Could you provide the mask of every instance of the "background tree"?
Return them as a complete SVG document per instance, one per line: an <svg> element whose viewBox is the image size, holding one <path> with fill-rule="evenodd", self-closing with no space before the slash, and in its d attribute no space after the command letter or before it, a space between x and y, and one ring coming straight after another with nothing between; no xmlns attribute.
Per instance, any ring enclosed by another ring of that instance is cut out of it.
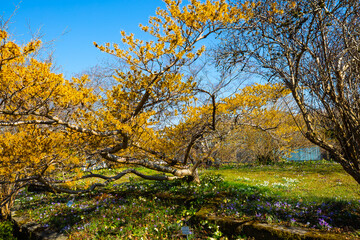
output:
<svg viewBox="0 0 360 240"><path fill-rule="evenodd" d="M305 136L313 143L328 151L334 158L356 181L360 183L360 87L359 81L360 51L360 31L359 27L360 15L360 1L341 1L329 0L307 1L271 1L266 0L258 2L252 18L244 23L240 21L230 26L222 46L219 50L218 63L226 68L240 65L249 71L256 72L270 81L278 81L283 83L290 91L306 124L304 131ZM242 3L235 1L236 6Z"/></svg>
<svg viewBox="0 0 360 240"><path fill-rule="evenodd" d="M220 100L218 106L218 118L222 118L218 125L218 129L222 129L223 133L223 143L217 151L215 156L223 161L239 161L252 162L257 161L264 164L277 162L287 155L291 150L304 144L304 142L309 142L298 136L301 135L298 124L302 124L302 121L295 122L295 118L299 120L299 116L294 116L288 108L289 104L284 104L290 92L281 84L254 84L243 88L233 95Z"/></svg>

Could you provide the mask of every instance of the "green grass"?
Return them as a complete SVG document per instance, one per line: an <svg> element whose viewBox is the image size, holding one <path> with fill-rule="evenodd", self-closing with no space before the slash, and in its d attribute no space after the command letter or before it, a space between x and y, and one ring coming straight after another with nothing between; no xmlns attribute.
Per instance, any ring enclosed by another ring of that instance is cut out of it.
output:
<svg viewBox="0 0 360 240"><path fill-rule="evenodd" d="M189 238L204 239L212 238L225 239L220 229L216 225L205 222L194 223L189 221L194 214L209 203L215 204L215 208L212 214L221 217L229 216L240 219L319 229L324 231L345 233L352 237L359 236L360 228L360 201L358 184L353 180L337 164L320 162L318 163L296 163L268 166L258 166L244 165L235 167L225 166L220 169L201 169L202 185L188 184L180 181L166 182L158 182L142 181L137 177L131 176L131 182L120 182L110 186L106 189L106 193L96 192L74 196L59 194L44 193L38 194L23 192L17 200L17 204L21 207L20 213L41 224L46 228L65 233L72 239L186 239L181 233L181 226L190 225L193 233ZM155 173L138 167L138 170L150 174ZM107 174L111 172L102 172Z"/></svg>
<svg viewBox="0 0 360 240"><path fill-rule="evenodd" d="M342 200L347 201L360 200L360 186L352 177L345 172L339 164L319 161L321 162L305 162L282 164L270 166L246 165L235 167L225 167L218 169L211 169L203 171L208 173L221 174L228 183L233 184L244 184L248 186L258 187L268 189L275 195L279 195L285 198L302 199L312 201Z"/></svg>

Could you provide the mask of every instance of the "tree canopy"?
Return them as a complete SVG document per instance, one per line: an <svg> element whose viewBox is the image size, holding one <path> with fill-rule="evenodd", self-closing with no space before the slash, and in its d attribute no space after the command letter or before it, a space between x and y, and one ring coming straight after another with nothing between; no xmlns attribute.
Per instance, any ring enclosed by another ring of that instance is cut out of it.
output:
<svg viewBox="0 0 360 240"><path fill-rule="evenodd" d="M176 115L180 118L191 118L190 106L198 100L194 97L198 91L195 79L184 75L182 68L191 64L204 52L205 48L198 45L200 41L221 29L225 25L241 19L247 19L251 14L251 9L232 7L223 0L202 2L193 0L189 5L183 5L181 1L165 0L167 9L158 9L155 16L150 18L148 25L140 25L141 29L152 36L154 40L146 41L135 39L134 35L122 32L122 44L95 45L100 51L116 56L126 67L119 68L113 76L117 83L110 89L104 89L102 94L96 96L89 84L89 79L86 75L68 80L61 74L56 74L51 71L51 63L37 60L34 55L39 49L42 43L38 40L33 40L24 46L20 46L10 39L5 26L1 27L0 44L0 120L2 144L0 150L1 163L0 178L2 191L1 200L2 214L8 214L13 198L19 190L27 184L37 182L56 192L60 191L72 193L88 191L116 180L130 172L148 179L163 180L187 177L198 180L196 169L208 155L191 150L206 131L215 129L214 120L208 119L188 125L162 126L161 119ZM141 166L162 172L169 175L146 176L132 168L110 177L79 171L89 162L99 162L103 159L118 164L127 164ZM78 190L69 188L72 182L84 178L97 178L104 179L106 183L99 183L95 181L86 188Z"/></svg>

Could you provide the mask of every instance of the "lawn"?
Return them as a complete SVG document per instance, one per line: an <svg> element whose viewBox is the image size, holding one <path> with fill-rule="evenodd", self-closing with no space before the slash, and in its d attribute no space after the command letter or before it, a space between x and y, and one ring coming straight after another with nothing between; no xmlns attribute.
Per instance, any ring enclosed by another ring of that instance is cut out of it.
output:
<svg viewBox="0 0 360 240"><path fill-rule="evenodd" d="M75 196L47 193L30 193L24 190L16 201L19 208L19 213L43 225L44 229L49 228L66 234L71 239L186 239L181 230L182 226L190 226L192 234L187 237L191 239L206 239L210 238L221 239L246 239L246 236L225 236L217 225L205 221L191 222L191 217L203 207L210 203L216 207L211 214L221 217L226 217L230 216L238 219L253 220L290 226L299 226L323 231L346 234L352 238L359 237L360 229L360 189L357 183L348 176L338 164L322 162L291 163L268 166L245 165L237 166L224 166L219 169L201 169L200 173L202 181L200 185L190 184L178 181L168 182L158 182L142 181L136 177L130 177L131 181L113 184L104 190Z"/></svg>
<svg viewBox="0 0 360 240"><path fill-rule="evenodd" d="M220 169L214 169L206 170L207 173L221 174L227 182L235 185L239 184L271 190L272 194L277 194L285 198L300 199L318 201L340 200L347 201L360 200L360 188L357 182L349 175L345 172L339 164L332 163L324 161L316 161L314 162L296 162L284 163L271 166L247 165L243 165L239 167L233 166L225 166Z"/></svg>

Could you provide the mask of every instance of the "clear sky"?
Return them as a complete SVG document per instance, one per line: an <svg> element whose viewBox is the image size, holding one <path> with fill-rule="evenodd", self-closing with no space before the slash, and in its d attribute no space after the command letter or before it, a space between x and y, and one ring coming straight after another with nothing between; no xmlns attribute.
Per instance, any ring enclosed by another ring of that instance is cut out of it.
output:
<svg viewBox="0 0 360 240"><path fill-rule="evenodd" d="M37 32L39 29L44 36L42 40L45 42L54 40L54 59L57 65L61 67L61 71L68 77L87 69L99 63L103 59L107 57L106 54L101 52L92 45L94 41L98 43L115 42L120 43L120 31L133 32L136 37L143 38L147 37L140 32L138 27L139 23L146 24L149 17L154 15L157 7L164 8L164 3L160 0L21 0L0 0L0 14L3 19L8 19L17 7L19 7L11 19L8 29L18 43L22 43L31 39L31 32Z"/></svg>

